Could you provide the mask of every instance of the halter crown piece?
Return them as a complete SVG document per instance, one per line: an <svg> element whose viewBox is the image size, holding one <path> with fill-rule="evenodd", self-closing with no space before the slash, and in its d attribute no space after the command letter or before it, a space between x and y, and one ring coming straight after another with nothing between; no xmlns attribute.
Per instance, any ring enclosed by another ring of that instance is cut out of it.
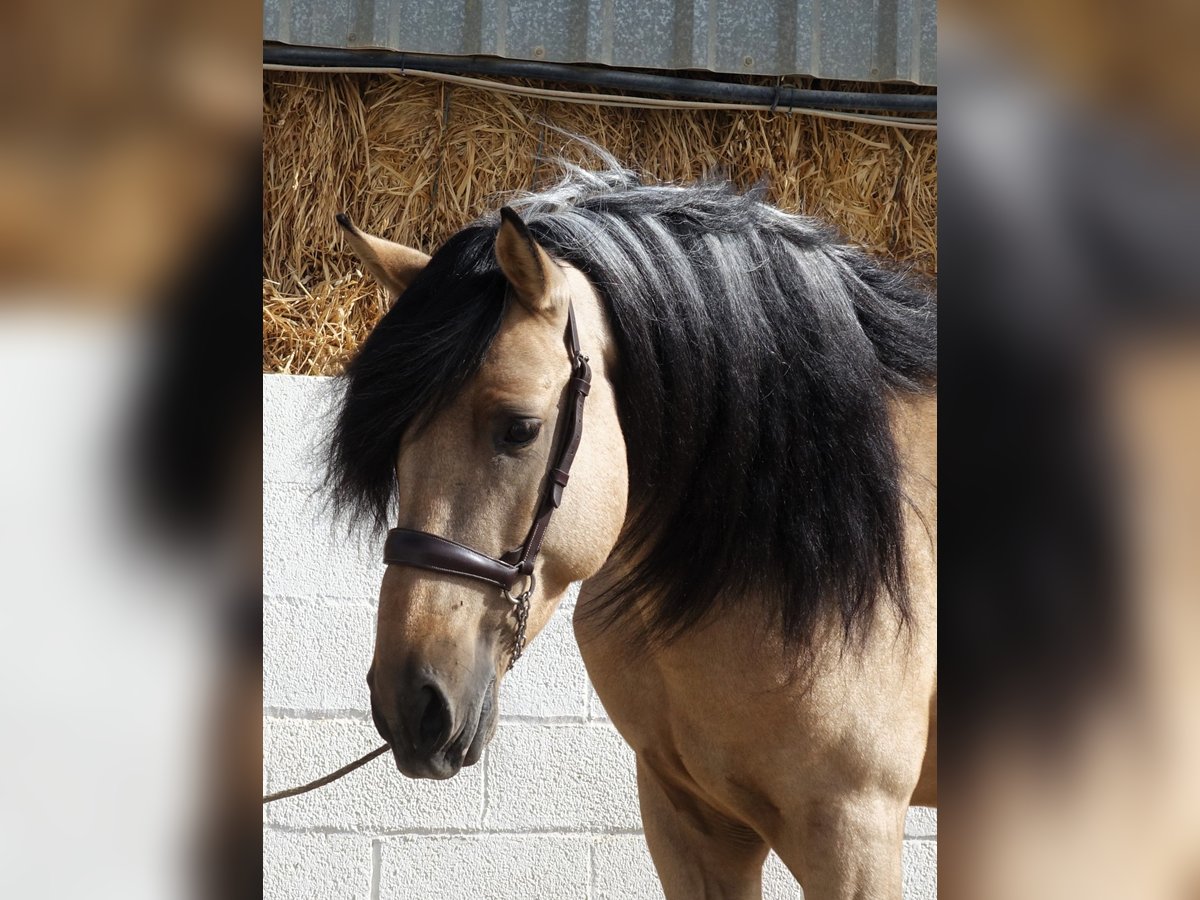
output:
<svg viewBox="0 0 1200 900"><path fill-rule="evenodd" d="M506 599L513 603L516 621L513 647L508 666L510 670L524 650L530 599L535 588L534 565L553 513L559 506L582 435L584 402L590 390L591 374L588 358L582 354L573 306L569 305L565 343L572 365L572 374L567 384L564 411L557 430L556 450L552 456L533 523L523 543L497 558L443 537L420 531L399 528L389 531L385 544L383 560L388 565L403 565L481 580L497 585ZM524 589L514 596L513 588L524 579Z"/></svg>

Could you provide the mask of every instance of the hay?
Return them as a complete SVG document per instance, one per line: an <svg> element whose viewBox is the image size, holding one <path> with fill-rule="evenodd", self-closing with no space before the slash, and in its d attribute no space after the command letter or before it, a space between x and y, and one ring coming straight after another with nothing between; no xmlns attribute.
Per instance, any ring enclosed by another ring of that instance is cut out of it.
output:
<svg viewBox="0 0 1200 900"><path fill-rule="evenodd" d="M933 276L936 272L936 134L769 112L654 110L587 106L505 94L411 77L267 72L264 87L263 371L335 375L385 310L384 299L340 238L334 215L344 210L364 229L430 252L467 222L501 203L507 192L542 187L556 176L541 158L558 155L588 164L587 153L541 123L588 137L652 180L685 181L719 171L746 189L765 180L772 203L830 220L851 240Z"/></svg>

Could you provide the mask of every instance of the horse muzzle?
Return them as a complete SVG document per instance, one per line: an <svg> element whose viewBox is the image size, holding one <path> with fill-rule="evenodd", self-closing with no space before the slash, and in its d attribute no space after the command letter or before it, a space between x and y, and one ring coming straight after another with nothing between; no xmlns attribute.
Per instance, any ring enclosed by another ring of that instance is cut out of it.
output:
<svg viewBox="0 0 1200 900"><path fill-rule="evenodd" d="M498 705L495 672L486 673L486 678L473 679L465 688L454 692L434 673L422 672L394 681L390 692L376 690L376 679L373 666L367 680L371 688L372 716L379 734L390 744L398 771L411 778L447 779L458 773L464 765L469 766L478 762L495 729Z"/></svg>

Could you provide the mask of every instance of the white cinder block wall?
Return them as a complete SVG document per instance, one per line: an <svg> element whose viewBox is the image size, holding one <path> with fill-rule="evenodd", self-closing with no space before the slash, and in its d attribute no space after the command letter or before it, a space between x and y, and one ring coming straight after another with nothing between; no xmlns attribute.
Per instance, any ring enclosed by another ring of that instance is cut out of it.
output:
<svg viewBox="0 0 1200 900"><path fill-rule="evenodd" d="M530 900L635 900L662 896L641 834L632 753L612 728L588 681L570 626L573 593L503 684L498 732L479 763L446 782L409 781L385 755L325 789L264 807L264 897L363 900ZM327 421L330 379L271 375L263 384L264 444L264 790L272 791L309 781L357 757L381 743L371 721L365 675L371 658L378 584L382 571L376 546L357 546L333 528L313 493L320 476L312 451ZM916 809L909 816L904 857L907 899L921 900L936 897L936 814ZM772 855L764 877L766 898L796 898L801 894L785 868Z"/></svg>

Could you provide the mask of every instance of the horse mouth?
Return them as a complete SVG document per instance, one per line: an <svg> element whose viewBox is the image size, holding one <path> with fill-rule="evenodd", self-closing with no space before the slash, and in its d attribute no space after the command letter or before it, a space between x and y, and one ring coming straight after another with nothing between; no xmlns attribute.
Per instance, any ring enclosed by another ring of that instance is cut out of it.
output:
<svg viewBox="0 0 1200 900"><path fill-rule="evenodd" d="M495 730L496 714L496 685L494 677L483 692L483 696L478 717L469 739L464 741L465 751L462 760L462 765L471 766L478 762L482 755L483 749L490 740ZM463 738L467 737L465 728Z"/></svg>
<svg viewBox="0 0 1200 900"><path fill-rule="evenodd" d="M484 748L494 733L496 721L495 682L494 677L483 692L477 714L469 717L459 732L443 751L444 766L440 767L444 773L432 777L449 778L456 774L465 766L472 766L478 762L482 755Z"/></svg>
<svg viewBox="0 0 1200 900"><path fill-rule="evenodd" d="M392 746L392 753L397 769L408 778L419 779L446 780L453 777L465 766L473 766L482 756L483 750L495 732L497 721L496 682L494 676L476 700L477 705L467 713L459 730L448 743L426 755L418 753L414 746L410 752L402 745L396 745L389 736L390 731L383 727L386 723L373 706L372 711L378 731Z"/></svg>
<svg viewBox="0 0 1200 900"><path fill-rule="evenodd" d="M467 747L467 754L463 758L463 766L473 766L484 753L484 749L496 729L496 679L493 678L484 691L484 702L480 703L479 714L479 720L475 722L475 732Z"/></svg>

